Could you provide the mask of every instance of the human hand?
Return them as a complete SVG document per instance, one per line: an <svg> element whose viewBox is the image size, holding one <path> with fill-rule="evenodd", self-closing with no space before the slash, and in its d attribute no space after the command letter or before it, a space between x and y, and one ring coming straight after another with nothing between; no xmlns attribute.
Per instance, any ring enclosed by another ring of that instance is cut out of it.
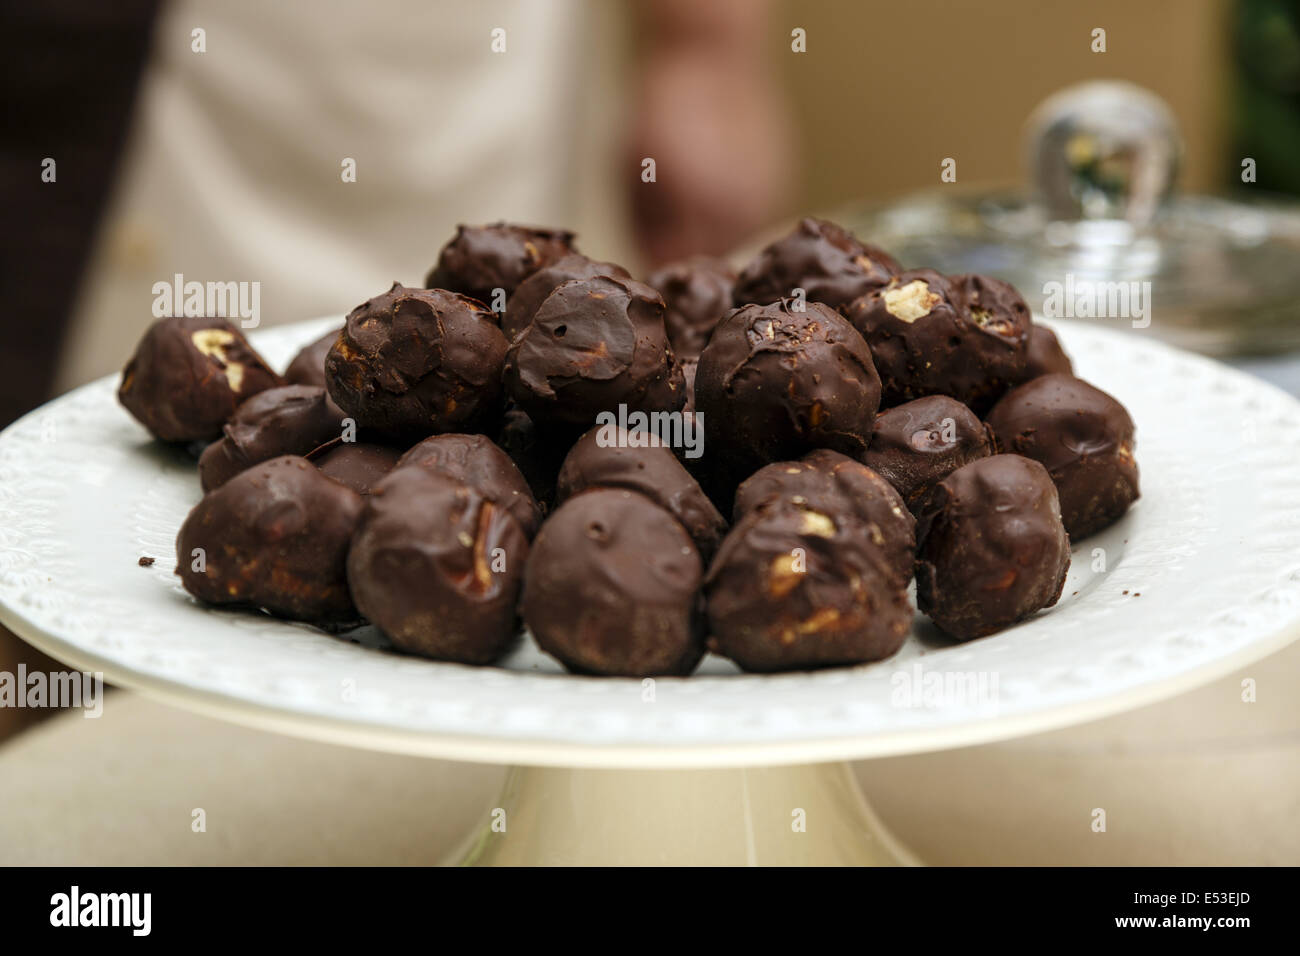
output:
<svg viewBox="0 0 1300 956"><path fill-rule="evenodd" d="M789 191L794 165L793 134L781 92L760 56L737 56L702 44L654 51L646 60L635 92L633 124L628 145L632 212L638 242L651 265L695 254L722 254L780 214ZM644 182L641 174L646 157L655 160L655 182Z"/></svg>

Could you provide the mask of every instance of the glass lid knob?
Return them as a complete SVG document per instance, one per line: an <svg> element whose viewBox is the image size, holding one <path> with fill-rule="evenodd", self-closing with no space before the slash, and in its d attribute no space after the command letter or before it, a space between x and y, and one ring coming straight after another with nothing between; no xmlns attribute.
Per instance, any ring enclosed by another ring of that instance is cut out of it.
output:
<svg viewBox="0 0 1300 956"><path fill-rule="evenodd" d="M1047 221L1122 220L1139 230L1156 219L1173 192L1182 153L1182 141L1174 117L1159 97L1133 84L1116 81L1093 81L1067 88L1048 98L1032 114L1026 126L1027 165L1035 199Z"/></svg>

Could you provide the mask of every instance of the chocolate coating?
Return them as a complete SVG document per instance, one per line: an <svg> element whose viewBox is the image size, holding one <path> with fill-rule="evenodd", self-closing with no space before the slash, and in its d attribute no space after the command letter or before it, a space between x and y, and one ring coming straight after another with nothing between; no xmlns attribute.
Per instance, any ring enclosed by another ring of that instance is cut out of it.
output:
<svg viewBox="0 0 1300 956"><path fill-rule="evenodd" d="M998 454L964 465L938 484L921 510L917 526L921 538L916 571L918 605L946 634L964 640L991 634L1056 603L1061 593L1070 561L1070 542L1060 518L1058 497L1050 478L1042 465L1017 455Z"/></svg>
<svg viewBox="0 0 1300 956"><path fill-rule="evenodd" d="M506 312L501 321L502 331L510 343L531 324L539 308L554 291L565 283L577 279L591 279L601 276L630 279L630 274L624 268L613 263L593 260L584 255L574 253L564 257L541 268L522 283L508 301Z"/></svg>
<svg viewBox="0 0 1300 956"><path fill-rule="evenodd" d="M880 395L880 382L865 342L843 318L822 303L808 303L804 312L793 311L789 300L769 305L749 305L733 311L718 326L700 358L695 387L696 409L702 415L706 436L705 455L713 472L732 474L731 487L762 464L796 458L817 447L828 447L857 458L865 451Z"/></svg>
<svg viewBox="0 0 1300 956"><path fill-rule="evenodd" d="M999 451L1016 453L1043 463L1057 488L1064 525L1071 538L1078 541L1118 520L1139 496L1138 466L1134 457L1135 426L1125 407L1110 395L1071 375L1055 373L1038 377L1009 392L990 412L986 421L993 432Z"/></svg>
<svg viewBox="0 0 1300 956"><path fill-rule="evenodd" d="M563 434L553 434L542 429L521 409L512 404L507 407L501 427L497 434L496 443L514 462L526 479L535 499L544 511L553 502L557 476L566 453L572 443L567 431Z"/></svg>
<svg viewBox="0 0 1300 956"><path fill-rule="evenodd" d="M149 327L125 368L118 394L119 402L159 440L173 442L208 441L220 436L222 427L243 401L266 389L283 384L281 378L264 362L234 325L222 318L172 317L159 320Z"/></svg>
<svg viewBox="0 0 1300 956"><path fill-rule="evenodd" d="M896 652L906 637L913 614L904 583L887 570L867 526L848 511L831 512L779 500L751 511L735 525L723 543L708 572L705 588L711 633L709 647L749 671L767 672L851 664L883 659Z"/></svg>
<svg viewBox="0 0 1300 956"><path fill-rule="evenodd" d="M301 349L286 368L284 379L291 384L317 386L324 388L326 384L325 371L325 359L332 346L342 331L341 327L331 331Z"/></svg>
<svg viewBox="0 0 1300 956"><path fill-rule="evenodd" d="M507 345L493 315L477 301L443 290L408 289L395 282L390 290L354 309L326 358L327 385L332 399L361 426L403 441L413 441L433 433L474 430L494 422L501 409L500 373Z"/></svg>
<svg viewBox="0 0 1300 956"><path fill-rule="evenodd" d="M773 463L760 469L741 484L736 493L733 520L738 523L753 511L788 504L833 516L846 516L862 523L872 544L878 549L882 567L904 585L911 579L915 548L915 521L899 494L884 478L862 463L829 449L817 449L797 461Z"/></svg>
<svg viewBox="0 0 1300 956"><path fill-rule="evenodd" d="M682 368L686 398L683 408L683 413L693 414L695 410L695 383L699 365L698 357L683 359L680 363Z"/></svg>
<svg viewBox="0 0 1300 956"><path fill-rule="evenodd" d="M515 606L528 555L528 541L515 519L472 488L434 470L418 467L395 469L366 501L347 561L348 578L357 606L399 649L437 659L472 664L488 664L507 650L517 636Z"/></svg>
<svg viewBox="0 0 1300 956"><path fill-rule="evenodd" d="M305 455L322 444L340 436L343 414L329 401L323 388L316 386L287 385L264 390L241 404L223 430L223 437L207 447L197 463L202 490L211 491L248 467L284 455Z"/></svg>
<svg viewBox="0 0 1300 956"><path fill-rule="evenodd" d="M647 278L647 284L659 291L666 303L665 322L667 333L675 353L681 359L698 356L705 346L714 328L732 306L732 290L736 280L736 273L726 261L710 257L694 257L689 259L663 266Z"/></svg>
<svg viewBox="0 0 1300 956"><path fill-rule="evenodd" d="M1026 366L1024 376L1026 380L1053 373L1073 374L1072 362L1062 348L1056 335L1051 329L1045 326L1035 324L1031 326L1026 356Z"/></svg>
<svg viewBox="0 0 1300 956"><path fill-rule="evenodd" d="M633 280L601 277L565 282L547 298L528 327L511 344L505 362L504 381L511 396L533 420L544 426L584 429L593 424L601 411L613 411L624 403L630 411L680 411L686 398L681 370L669 346L663 324L663 300L655 290Z"/></svg>
<svg viewBox="0 0 1300 956"><path fill-rule="evenodd" d="M813 218L803 218L791 233L767 246L743 269L733 288L733 305L768 304L794 296L794 288L803 288L808 302L819 302L838 310L863 295L885 284L900 271L899 265L883 250L864 243L836 224Z"/></svg>
<svg viewBox="0 0 1300 956"><path fill-rule="evenodd" d="M631 434L612 425L595 427L576 442L565 459L557 480L556 501L561 503L581 492L594 487L621 488L640 493L672 515L688 533L705 563L711 558L727 529L727 523L691 475L667 446L631 447L631 441L644 441L651 437L644 434Z"/></svg>
<svg viewBox="0 0 1300 956"><path fill-rule="evenodd" d="M458 225L456 234L442 249L437 263L424 280L426 288L447 290L471 297L490 307L495 290L500 288L508 298L525 279L542 267L574 252L572 243L575 234L565 230L545 229L500 222L482 226Z"/></svg>
<svg viewBox="0 0 1300 956"><path fill-rule="evenodd" d="M876 419L870 444L862 461L898 489L909 509L915 511L935 485L953 471L969 462L994 454L991 433L966 405L947 396L933 395L911 401L879 413Z"/></svg>
<svg viewBox="0 0 1300 956"><path fill-rule="evenodd" d="M398 467L417 465L437 471L473 488L482 496L505 510L513 516L529 539L534 536L541 522L541 511L522 473L506 453L484 435L447 434L430 437L409 449L398 462Z"/></svg>
<svg viewBox="0 0 1300 956"><path fill-rule="evenodd" d="M308 457L324 475L343 484L361 495L370 495L375 488L397 465L402 453L400 449L381 444L335 440L314 450Z"/></svg>
<svg viewBox="0 0 1300 956"><path fill-rule="evenodd" d="M538 535L526 571L521 610L524 619L540 646L574 672L623 676L686 675L694 669L703 653L703 619L698 595L702 574L700 557L685 530L665 511L642 495L627 490L596 488L570 498L544 523Z"/></svg>
<svg viewBox="0 0 1300 956"><path fill-rule="evenodd" d="M1030 311L1013 287L998 280L973 275L946 277L928 268L904 272L882 287L853 302L846 311L847 318L869 343L882 383L882 406L888 407L932 394L946 394L982 412L1012 385L1023 379L1030 324Z"/></svg>
<svg viewBox="0 0 1300 956"><path fill-rule="evenodd" d="M348 546L362 509L362 499L349 489L322 476L311 463L300 457L282 456L246 469L206 495L190 513L177 536L177 571L186 590L200 600L215 605L243 605L257 607L288 618L320 623L350 622L357 618L344 572ZM203 566L196 567L195 549L202 549Z"/></svg>

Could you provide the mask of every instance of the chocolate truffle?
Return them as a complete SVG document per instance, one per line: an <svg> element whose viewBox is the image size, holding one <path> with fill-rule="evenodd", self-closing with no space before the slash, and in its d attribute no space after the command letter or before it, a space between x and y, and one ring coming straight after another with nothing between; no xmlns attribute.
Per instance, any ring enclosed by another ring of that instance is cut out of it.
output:
<svg viewBox="0 0 1300 956"><path fill-rule="evenodd" d="M733 489L739 480L767 462L791 460L817 447L828 447L857 458L865 451L880 395L880 384L867 345L848 322L826 305L808 302L805 311L796 311L789 300L769 305L748 305L733 311L718 326L700 358L695 387L696 411L703 415L709 468ZM716 502L720 492L710 489Z"/></svg>
<svg viewBox="0 0 1300 956"><path fill-rule="evenodd" d="M1138 467L1134 457L1135 426L1126 409L1114 397L1071 375L1055 373L1037 377L1010 392L997 403L986 420L993 432L999 451L1019 454L1043 463L1055 484L1065 527L1072 539L1079 540L1116 522L1139 496Z"/></svg>
<svg viewBox="0 0 1300 956"><path fill-rule="evenodd" d="M342 332L342 328L333 330L301 349L287 367L284 378L291 384L325 387L325 359L332 346Z"/></svg>
<svg viewBox="0 0 1300 956"><path fill-rule="evenodd" d="M848 319L868 341L882 384L882 406L889 407L932 394L946 394L983 412L1013 384L1023 379L1030 322L1029 310L1015 289L1002 281L974 275L946 277L928 268L904 272L882 287L853 302L846 312Z"/></svg>
<svg viewBox="0 0 1300 956"><path fill-rule="evenodd" d="M1051 329L1045 326L1035 324L1031 326L1026 359L1025 380L1053 373L1073 374L1072 362L1062 348L1056 335Z"/></svg>
<svg viewBox="0 0 1300 956"><path fill-rule="evenodd" d="M578 673L622 676L689 675L703 654L703 623L699 594L703 566L688 533L667 512L642 495L622 489L593 489L570 498L542 525L528 563L521 606L522 616L541 648Z"/></svg>
<svg viewBox="0 0 1300 956"><path fill-rule="evenodd" d="M396 467L402 454L402 450L387 445L364 442L353 442L337 439L319 447L307 456L324 475L345 485L361 495L369 495L384 477Z"/></svg>
<svg viewBox="0 0 1300 956"><path fill-rule="evenodd" d="M736 278L735 272L727 262L714 258L700 256L663 266L648 277L646 283L661 293L666 304L665 323L670 342L679 359L697 357L706 345L714 327L732 307L732 291Z"/></svg>
<svg viewBox="0 0 1300 956"><path fill-rule="evenodd" d="M807 302L820 302L834 309L842 309L855 299L887 283L901 268L885 251L863 243L835 223L805 217L791 233L767 246L741 273L733 288L733 305L767 304L796 296L795 289L802 288Z"/></svg>
<svg viewBox="0 0 1300 956"><path fill-rule="evenodd" d="M400 459L397 466L418 465L435 470L473 488L481 495L513 516L529 539L534 536L541 521L541 512L523 475L507 454L484 435L448 434L430 437L411 448Z"/></svg>
<svg viewBox="0 0 1300 956"><path fill-rule="evenodd" d="M564 461L557 480L556 501L560 503L587 489L598 487L627 489L642 494L676 518L690 536L705 564L711 558L726 531L727 523L695 480L666 445L649 445L659 437L645 432L627 432L613 425L603 425L589 431L572 447Z"/></svg>
<svg viewBox="0 0 1300 956"><path fill-rule="evenodd" d="M833 516L847 516L863 524L872 543L877 547L885 569L904 585L911 579L915 549L914 520L899 494L884 478L862 463L829 449L818 449L798 461L773 463L760 469L741 484L736 493L733 520L738 523L751 512L785 503Z"/></svg>
<svg viewBox="0 0 1300 956"><path fill-rule="evenodd" d="M1017 455L998 454L967 464L943 479L929 496L918 516L919 551L916 570L918 607L946 633L961 640L992 634L1058 601L1070 562L1070 542L1061 521L1056 490L1043 465Z"/></svg>
<svg viewBox="0 0 1300 956"><path fill-rule="evenodd" d="M425 278L425 287L459 293L492 307L495 290L501 289L505 297L512 295L522 281L544 266L574 252L573 233L563 230L545 229L498 222L483 226L458 226L456 236L443 247L436 265Z"/></svg>
<svg viewBox="0 0 1300 956"><path fill-rule="evenodd" d="M680 364L682 368L686 398L683 408L683 414L693 414L695 410L695 382L698 371L699 361L697 356L696 358L681 359Z"/></svg>
<svg viewBox="0 0 1300 956"><path fill-rule="evenodd" d="M500 375L507 344L491 313L477 301L448 291L409 289L395 283L390 290L354 309L326 358L327 385L332 399L363 428L371 428L396 440L411 441L439 432L472 431L495 422L500 412Z"/></svg>
<svg viewBox="0 0 1300 956"><path fill-rule="evenodd" d="M628 411L680 411L686 398L682 372L669 346L663 324L663 300L653 289L631 279L598 278L565 282L547 298L528 327L511 344L506 358L504 380L511 397L540 425L584 430L595 422L599 413L627 406Z"/></svg>
<svg viewBox="0 0 1300 956"><path fill-rule="evenodd" d="M177 537L177 571L186 590L206 604L254 606L288 618L324 624L355 621L358 616L350 596L344 568L349 544L362 508L362 499L349 489L324 477L311 463L300 457L282 456L246 469L206 495L188 515Z"/></svg>
<svg viewBox="0 0 1300 956"><path fill-rule="evenodd" d="M347 561L348 578L357 607L401 650L441 660L473 664L488 664L507 650L516 637L516 602L528 554L528 541L515 519L474 489L436 471L419 467L396 468L367 498Z"/></svg>
<svg viewBox="0 0 1300 956"><path fill-rule="evenodd" d="M222 427L244 400L283 382L232 324L222 318L174 317L159 320L149 327L126 367L118 393L119 402L159 440L171 442L210 441L220 436Z"/></svg>
<svg viewBox="0 0 1300 956"><path fill-rule="evenodd" d="M877 414L870 444L862 461L898 489L909 509L915 510L934 486L951 472L972 461L993 454L991 433L966 405L947 396L933 395L907 402Z"/></svg>
<svg viewBox="0 0 1300 956"><path fill-rule="evenodd" d="M557 288L567 282L577 279L592 279L602 276L630 279L630 274L623 268L613 263L593 260L582 254L571 254L540 269L523 282L510 298L500 325L509 343L531 324L539 308Z"/></svg>
<svg viewBox="0 0 1300 956"><path fill-rule="evenodd" d="M248 467L284 455L305 455L322 444L340 436L343 414L328 400L324 388L316 386L286 385L265 390L243 402L223 429L223 438L209 445L199 459L198 470L202 488L207 493Z"/></svg>
<svg viewBox="0 0 1300 956"><path fill-rule="evenodd" d="M553 502L557 475L572 440L571 433L553 434L540 428L525 412L513 404L507 406L501 427L497 433L496 443L514 462L526 479L535 499L543 511Z"/></svg>
<svg viewBox="0 0 1300 956"><path fill-rule="evenodd" d="M811 505L778 500L749 512L728 534L710 568L705 583L711 637L708 646L748 671L766 672L852 664L882 659L896 652L906 637L913 614L904 583L888 570L868 527L849 511L822 511Z"/></svg>

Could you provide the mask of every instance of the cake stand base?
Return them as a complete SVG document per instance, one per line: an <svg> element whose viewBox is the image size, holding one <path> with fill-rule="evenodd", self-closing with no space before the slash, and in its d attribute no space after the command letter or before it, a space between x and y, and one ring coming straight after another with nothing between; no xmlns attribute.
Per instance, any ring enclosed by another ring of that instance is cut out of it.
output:
<svg viewBox="0 0 1300 956"><path fill-rule="evenodd" d="M460 865L861 865L880 866L917 865L917 860L886 831L864 798L847 763L722 770L605 770L515 767L508 774L501 797L463 847L445 862Z"/></svg>

